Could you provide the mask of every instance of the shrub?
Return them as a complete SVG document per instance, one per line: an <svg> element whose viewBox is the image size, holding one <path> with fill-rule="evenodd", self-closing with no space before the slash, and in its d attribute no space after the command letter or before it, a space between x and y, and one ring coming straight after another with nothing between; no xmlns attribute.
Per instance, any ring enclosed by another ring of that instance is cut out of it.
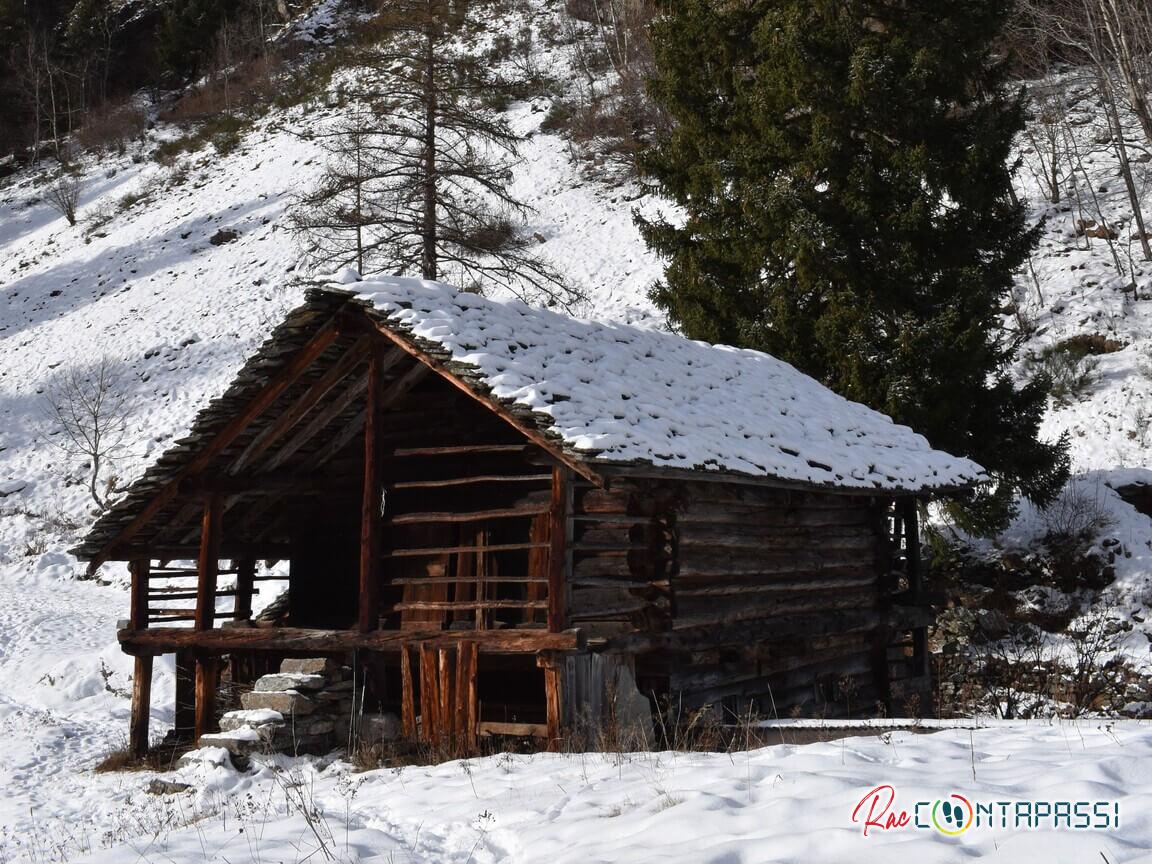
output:
<svg viewBox="0 0 1152 864"><path fill-rule="evenodd" d="M113 151L120 154L125 153L127 141L141 137L147 128L148 122L147 114L130 101L114 105L107 105L89 114L85 119L84 125L75 133L75 140L85 149L91 152L100 153Z"/></svg>
<svg viewBox="0 0 1152 864"><path fill-rule="evenodd" d="M1033 377L1045 376L1051 383L1050 393L1057 405L1066 406L1083 398L1099 380L1097 353L1090 350L1096 343L1084 337L1073 337L1042 349L1040 353L1027 359L1025 366Z"/></svg>
<svg viewBox="0 0 1152 864"><path fill-rule="evenodd" d="M46 195L47 202L52 208L65 217L69 224L73 226L77 223L76 212L81 192L82 184L78 178L67 175L61 175L49 188Z"/></svg>

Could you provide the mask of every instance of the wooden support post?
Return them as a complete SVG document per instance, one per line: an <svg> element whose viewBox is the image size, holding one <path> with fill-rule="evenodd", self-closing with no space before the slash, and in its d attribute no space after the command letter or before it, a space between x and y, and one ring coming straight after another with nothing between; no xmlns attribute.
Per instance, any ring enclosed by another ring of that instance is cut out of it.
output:
<svg viewBox="0 0 1152 864"><path fill-rule="evenodd" d="M401 691L401 727L403 737L408 740L412 740L416 732L414 693L411 665L410 649L407 643L402 643L400 651Z"/></svg>
<svg viewBox="0 0 1152 864"><path fill-rule="evenodd" d="M198 568L197 602L194 625L196 630L210 630L214 627L216 597L223 508L223 499L218 493L208 497L205 503L203 513Z"/></svg>
<svg viewBox="0 0 1152 864"><path fill-rule="evenodd" d="M476 747L476 733L474 721L475 710L473 706L475 701L476 642L464 641L457 646L455 695L455 712L454 725L459 753L469 753Z"/></svg>
<svg viewBox="0 0 1152 864"><path fill-rule="evenodd" d="M236 562L236 591L234 611L234 620L243 621L251 618L256 564L255 559L241 559Z"/></svg>
<svg viewBox="0 0 1152 864"><path fill-rule="evenodd" d="M908 581L909 593L913 603L919 602L922 594L922 578L918 520L918 502L913 498L907 498L901 504L903 521L906 559L906 574Z"/></svg>
<svg viewBox="0 0 1152 864"><path fill-rule="evenodd" d="M550 548L548 574L548 629L553 633L564 629L566 618L566 603L567 518L569 509L570 473L568 467L556 466L553 470L552 491L550 515Z"/></svg>
<svg viewBox="0 0 1152 864"><path fill-rule="evenodd" d="M429 643L421 642L419 646L420 670L421 740L427 743L433 743L437 737L438 693L436 659L435 649Z"/></svg>
<svg viewBox="0 0 1152 864"><path fill-rule="evenodd" d="M195 735L195 659L188 650L176 651L175 666L174 731L177 738L181 740L188 740Z"/></svg>
<svg viewBox="0 0 1152 864"><path fill-rule="evenodd" d="M381 562L382 492L381 464L383 455L381 441L383 426L381 395L384 384L384 352L378 343L372 349L369 367L366 419L364 430L364 461L361 521L358 625L360 632L369 632L379 627L379 583Z"/></svg>
<svg viewBox="0 0 1152 864"><path fill-rule="evenodd" d="M548 654L544 659L543 664L545 691L547 733L548 737L547 747L549 751L555 751L559 749L561 740L562 707L560 673L556 659Z"/></svg>
<svg viewBox="0 0 1152 864"><path fill-rule="evenodd" d="M195 687L195 716L194 735L197 740L204 734L215 731L216 721L215 714L217 682L220 660L216 657L197 657L196 662Z"/></svg>
<svg viewBox="0 0 1152 864"><path fill-rule="evenodd" d="M438 654L439 688L439 725L441 745L452 749L455 735L454 723L455 717L452 694L454 649L450 646L439 647Z"/></svg>
<svg viewBox="0 0 1152 864"><path fill-rule="evenodd" d="M129 562L129 570L131 575L130 628L134 630L144 629L148 626L149 612L148 594L149 588L150 563L148 559L137 559Z"/></svg>
<svg viewBox="0 0 1152 864"><path fill-rule="evenodd" d="M149 742L150 696L152 679L153 661L152 656L135 657L129 741L131 755L136 758L141 758L147 754Z"/></svg>

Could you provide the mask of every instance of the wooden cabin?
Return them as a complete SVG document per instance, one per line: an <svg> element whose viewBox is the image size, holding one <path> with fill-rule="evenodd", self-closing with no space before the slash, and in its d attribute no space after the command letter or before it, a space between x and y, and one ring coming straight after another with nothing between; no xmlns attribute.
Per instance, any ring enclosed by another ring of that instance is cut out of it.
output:
<svg viewBox="0 0 1152 864"><path fill-rule="evenodd" d="M842 716L932 710L924 630L932 618L920 595L917 505L933 495L962 492L983 476L979 465L932 449L924 438L761 353L708 345L646 328L583 320L414 280L356 281L314 287L191 428L100 518L77 552L92 563L129 561L132 578L130 618L118 634L122 649L136 658L131 741L137 752L146 749L152 660L163 653L177 655L177 731L198 735L216 724L221 670L240 686L286 657L330 656L355 665L368 705L398 714L406 734L473 744L481 734L534 734L554 745L584 723L594 727L624 703L681 717L704 705L730 716ZM280 619L253 621L253 594L287 562L288 602Z"/></svg>

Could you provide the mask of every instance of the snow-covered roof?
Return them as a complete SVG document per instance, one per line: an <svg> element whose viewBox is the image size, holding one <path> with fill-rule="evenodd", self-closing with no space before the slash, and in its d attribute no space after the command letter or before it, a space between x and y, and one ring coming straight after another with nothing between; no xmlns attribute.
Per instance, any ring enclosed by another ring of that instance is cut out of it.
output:
<svg viewBox="0 0 1152 864"><path fill-rule="evenodd" d="M786 363L761 352L689 340L675 334L615 322L578 319L516 301L498 301L438 283L406 278L362 280L352 271L336 276L328 288L352 294L390 328L436 349L500 402L530 411L540 431L560 442L565 451L591 462L642 463L671 468L708 470L830 486L910 491L964 487L984 478L983 469L973 461L933 449L924 437L865 406L843 398Z"/></svg>

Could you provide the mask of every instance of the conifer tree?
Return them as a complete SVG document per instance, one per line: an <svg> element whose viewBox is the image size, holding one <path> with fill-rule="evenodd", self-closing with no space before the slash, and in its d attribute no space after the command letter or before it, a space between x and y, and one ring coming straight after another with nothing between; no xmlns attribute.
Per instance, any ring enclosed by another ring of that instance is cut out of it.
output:
<svg viewBox="0 0 1152 864"><path fill-rule="evenodd" d="M668 0L652 29L657 71L650 93L674 117L676 128L642 159L642 169L664 195L682 207L683 219L638 220L645 239L668 262L664 279L652 288L652 297L689 336L765 350L786 360L849 398L864 402L925 434L934 446L976 459L998 480L970 511L985 531L1007 520L1015 491L1041 503L1054 496L1068 474L1066 444L1037 438L1049 386L1043 378L1018 387L1008 375L1016 347L1000 328L999 314L1010 298L1014 275L1038 239L1011 193L1011 144L1023 124L1021 97L1008 86L1004 61L992 49L1010 10L1008 0L749 0Z"/></svg>
<svg viewBox="0 0 1152 864"><path fill-rule="evenodd" d="M344 93L350 104L346 121L319 135L330 159L320 183L301 198L294 214L294 226L305 239L314 265L354 265L363 273L388 273L451 281L469 289L498 285L527 300L568 307L580 298L534 250L535 240L523 229L527 208L509 190L520 138L484 100L507 84L460 43L470 10L467 4L450 0L394 0L374 20L380 43L365 51Z"/></svg>

